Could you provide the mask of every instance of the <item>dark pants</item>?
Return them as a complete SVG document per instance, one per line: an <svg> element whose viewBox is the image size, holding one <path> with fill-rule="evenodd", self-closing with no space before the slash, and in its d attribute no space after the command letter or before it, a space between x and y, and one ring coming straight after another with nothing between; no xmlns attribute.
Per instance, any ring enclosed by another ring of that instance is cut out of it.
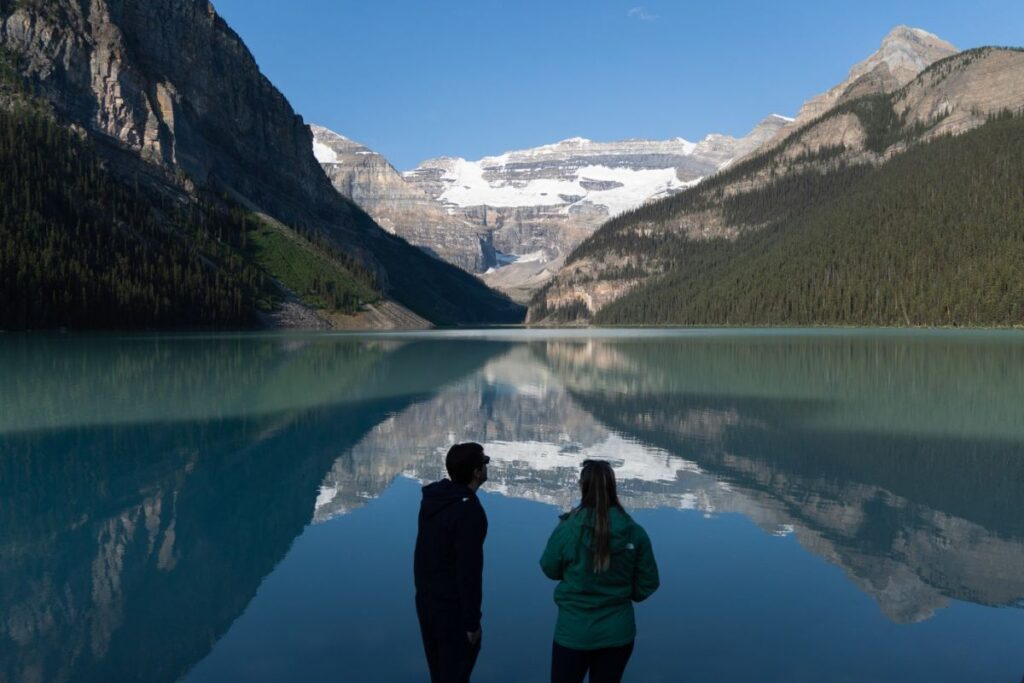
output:
<svg viewBox="0 0 1024 683"><path fill-rule="evenodd" d="M430 675L430 683L469 683L471 673L480 651L481 643L474 645L470 644L458 611L446 606L432 604L417 597L416 605L423 643Z"/></svg>
<svg viewBox="0 0 1024 683"><path fill-rule="evenodd" d="M631 643L624 646L594 650L577 650L563 647L557 643L553 643L551 678L552 683L581 683L589 671L589 683L620 683L635 644Z"/></svg>

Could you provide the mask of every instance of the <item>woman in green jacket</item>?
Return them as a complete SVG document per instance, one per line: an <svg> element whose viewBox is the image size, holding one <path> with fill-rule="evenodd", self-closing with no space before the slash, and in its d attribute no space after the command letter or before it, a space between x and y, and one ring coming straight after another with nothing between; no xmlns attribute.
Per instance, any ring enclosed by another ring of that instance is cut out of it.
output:
<svg viewBox="0 0 1024 683"><path fill-rule="evenodd" d="M632 603L644 600L656 591L659 585L658 572L648 535L623 509L617 497L614 470L606 461L585 460L580 476L581 504L561 517L561 521L550 537L540 562L543 572L558 583L554 599L559 608L552 653L552 683L581 683L589 671L591 683L619 683L632 652L636 630Z"/></svg>

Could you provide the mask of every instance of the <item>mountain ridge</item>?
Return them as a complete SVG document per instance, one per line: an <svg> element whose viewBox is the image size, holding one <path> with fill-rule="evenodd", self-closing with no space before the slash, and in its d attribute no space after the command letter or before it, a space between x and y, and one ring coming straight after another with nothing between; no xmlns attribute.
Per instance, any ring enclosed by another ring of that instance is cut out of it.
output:
<svg viewBox="0 0 1024 683"><path fill-rule="evenodd" d="M866 59L852 67L846 79L823 93L814 96L805 102L789 126L784 127L768 144L778 144L794 131L842 102L870 92L895 90L905 85L931 64L944 58L955 55L958 51L953 45L922 29L900 25L895 27L883 38L880 48Z"/></svg>
<svg viewBox="0 0 1024 683"><path fill-rule="evenodd" d="M686 265L668 256L667 243L698 243L714 239L735 240L747 232L760 229L807 205L827 185L823 175L849 167L881 165L919 143L924 143L950 133L962 133L984 124L992 115L1024 106L1024 61L1017 51L980 48L937 60L896 91L866 92L794 127L781 142L775 140L689 191L610 221L575 250L558 276L531 303L530 322L584 320L651 278ZM773 195L771 214L748 209L738 212L729 207L767 202Z"/></svg>
<svg viewBox="0 0 1024 683"><path fill-rule="evenodd" d="M0 43L18 57L19 69L36 96L47 103L62 124L76 127L94 139L114 174L130 183L138 179L155 191L191 203L199 193L255 213L265 213L289 228L324 242L370 271L384 296L436 324L515 322L521 319L521 309L466 274L426 255L379 228L363 210L334 191L312 153L312 133L279 91L262 74L244 43L206 0L97 0L86 6L71 0L21 0L4 6L0 19Z"/></svg>

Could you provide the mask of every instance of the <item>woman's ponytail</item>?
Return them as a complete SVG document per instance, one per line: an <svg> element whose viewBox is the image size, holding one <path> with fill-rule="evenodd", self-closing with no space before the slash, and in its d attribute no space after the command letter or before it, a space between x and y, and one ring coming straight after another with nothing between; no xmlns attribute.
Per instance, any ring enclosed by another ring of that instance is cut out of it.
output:
<svg viewBox="0 0 1024 683"><path fill-rule="evenodd" d="M614 471L608 461L586 460L583 464L580 481L582 498L580 507L591 509L593 527L592 550L592 564L594 573L602 573L608 571L611 565L611 550L610 546L611 534L610 507L622 508L617 496Z"/></svg>

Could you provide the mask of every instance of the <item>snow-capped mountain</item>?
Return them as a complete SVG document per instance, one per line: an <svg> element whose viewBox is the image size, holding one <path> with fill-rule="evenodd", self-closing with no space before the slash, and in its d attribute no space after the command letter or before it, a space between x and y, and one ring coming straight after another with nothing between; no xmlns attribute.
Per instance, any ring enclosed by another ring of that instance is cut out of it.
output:
<svg viewBox="0 0 1024 683"><path fill-rule="evenodd" d="M559 269L564 257L608 218L655 199L679 192L761 146L792 119L772 114L741 139L713 133L696 143L681 138L659 141L637 139L599 143L579 137L473 161L449 156L430 160L402 175L382 155L340 134L320 126L312 125L314 154L337 190L367 211L383 227L443 260L482 275L486 282L524 301Z"/></svg>
<svg viewBox="0 0 1024 683"><path fill-rule="evenodd" d="M469 213L476 207L503 209L557 207L562 216L597 212L607 218L631 209L653 196L685 189L761 144L791 119L773 114L763 121L747 136L740 139L712 133L697 144L681 138L662 141L636 140L597 142L578 137L530 149L514 151L476 161L447 157L429 160L404 176L454 211L463 210Z"/></svg>
<svg viewBox="0 0 1024 683"><path fill-rule="evenodd" d="M497 208L556 207L565 215L583 212L603 206L605 215L613 215L633 207L652 195L689 186L715 168L714 163L693 154L697 145L681 138L665 141L648 141L642 140L602 143L576 137L553 144L473 161L457 158L430 159L405 176L432 192L437 199L451 207L467 208L485 206Z"/></svg>
<svg viewBox="0 0 1024 683"><path fill-rule="evenodd" d="M761 146L792 119L774 114L761 122L744 138L713 134L696 143L681 138L659 141L633 139L614 142L597 142L578 137L534 148L512 151L474 161L446 156L426 161L403 177L445 206L448 213L476 225L479 230L488 232L499 255L499 265L507 266L485 275L484 279L523 301L549 278L564 257L606 220L651 200L679 192Z"/></svg>

